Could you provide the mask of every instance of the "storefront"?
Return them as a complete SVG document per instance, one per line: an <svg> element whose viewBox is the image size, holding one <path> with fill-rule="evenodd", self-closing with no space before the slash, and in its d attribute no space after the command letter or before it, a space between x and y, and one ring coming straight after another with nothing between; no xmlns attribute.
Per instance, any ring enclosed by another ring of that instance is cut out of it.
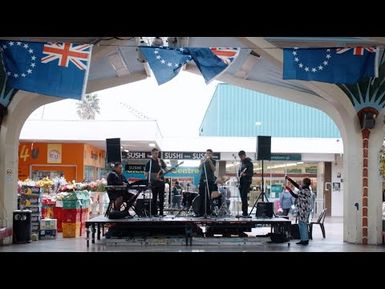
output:
<svg viewBox="0 0 385 289"><path fill-rule="evenodd" d="M38 180L44 177L53 178L63 176L69 181L75 180L77 182L88 180L90 181L98 179L105 171L105 151L91 145L82 143L54 143L32 142L21 142L19 145L18 158L19 162L18 171L18 179L23 180L29 178L33 180Z"/></svg>

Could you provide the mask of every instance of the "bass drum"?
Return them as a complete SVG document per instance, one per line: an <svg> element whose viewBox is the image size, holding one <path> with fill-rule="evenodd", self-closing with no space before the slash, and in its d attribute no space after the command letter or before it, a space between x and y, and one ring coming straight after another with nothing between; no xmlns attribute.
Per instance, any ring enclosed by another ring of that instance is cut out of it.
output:
<svg viewBox="0 0 385 289"><path fill-rule="evenodd" d="M199 215L200 203L200 198L201 198L199 194L193 199L192 203L192 207L193 211L196 215Z"/></svg>
<svg viewBox="0 0 385 289"><path fill-rule="evenodd" d="M197 197L194 198L192 205L193 212L197 215L200 215L200 209L201 195L198 194ZM207 205L207 215L210 215L212 210L211 209L211 202L208 198L207 200L208 204Z"/></svg>

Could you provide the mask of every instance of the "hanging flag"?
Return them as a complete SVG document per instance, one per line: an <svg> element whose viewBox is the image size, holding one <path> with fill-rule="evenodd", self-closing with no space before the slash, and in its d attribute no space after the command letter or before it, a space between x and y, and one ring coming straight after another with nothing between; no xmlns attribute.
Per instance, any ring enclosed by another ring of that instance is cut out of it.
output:
<svg viewBox="0 0 385 289"><path fill-rule="evenodd" d="M156 47L140 46L139 49L145 58L153 72L156 79L159 85L169 81L177 75L184 64L191 61L191 57L184 48L179 48L177 49L165 47Z"/></svg>
<svg viewBox="0 0 385 289"><path fill-rule="evenodd" d="M88 44L58 43L25 42L19 41L6 41L2 40L0 43L5 71L7 77L6 82L7 87L14 88L46 95L68 98L81 99L85 91L88 75L92 46Z"/></svg>
<svg viewBox="0 0 385 289"><path fill-rule="evenodd" d="M239 54L240 48L212 48L186 48L191 55L194 61L198 67L204 78L207 83L225 71L236 58Z"/></svg>
<svg viewBox="0 0 385 289"><path fill-rule="evenodd" d="M159 85L169 81L177 75L183 65L192 60L195 62L207 83L225 71L236 58L239 53L239 48L181 48L157 47L140 46L139 49L144 56L151 68Z"/></svg>
<svg viewBox="0 0 385 289"><path fill-rule="evenodd" d="M378 65L376 49L371 47L365 48L355 47L357 48L347 48L301 49L297 48L291 49L284 49L283 79L290 79L313 80L331 83L356 83L362 78L376 76L378 71Z"/></svg>

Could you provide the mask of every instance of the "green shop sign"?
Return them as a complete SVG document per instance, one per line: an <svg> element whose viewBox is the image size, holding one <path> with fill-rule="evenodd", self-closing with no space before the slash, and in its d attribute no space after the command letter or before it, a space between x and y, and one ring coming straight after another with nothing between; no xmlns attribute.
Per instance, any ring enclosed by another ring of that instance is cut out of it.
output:
<svg viewBox="0 0 385 289"><path fill-rule="evenodd" d="M276 153L272 153L271 156L271 160L274 161L301 161L301 154L294 154Z"/></svg>

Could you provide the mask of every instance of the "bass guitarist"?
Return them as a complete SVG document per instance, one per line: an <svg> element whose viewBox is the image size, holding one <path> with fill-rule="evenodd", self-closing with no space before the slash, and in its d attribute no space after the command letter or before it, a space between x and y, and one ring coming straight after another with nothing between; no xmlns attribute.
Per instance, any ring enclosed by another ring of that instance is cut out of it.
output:
<svg viewBox="0 0 385 289"><path fill-rule="evenodd" d="M253 168L253 164L250 158L246 157L246 155L245 151L241 150L238 154L241 160L241 167L240 165L238 176L239 174L239 190L241 198L242 206L242 217L246 218L249 217L248 212L248 201L247 196L250 190L251 182L252 184Z"/></svg>
<svg viewBox="0 0 385 289"><path fill-rule="evenodd" d="M152 192L151 209L151 216L158 216L158 195L159 197L159 215L163 217L164 199L165 188L164 173L166 170L166 165L164 161L159 157L159 151L157 148L153 148L151 152L151 159L147 163L145 167L145 177L149 180Z"/></svg>

